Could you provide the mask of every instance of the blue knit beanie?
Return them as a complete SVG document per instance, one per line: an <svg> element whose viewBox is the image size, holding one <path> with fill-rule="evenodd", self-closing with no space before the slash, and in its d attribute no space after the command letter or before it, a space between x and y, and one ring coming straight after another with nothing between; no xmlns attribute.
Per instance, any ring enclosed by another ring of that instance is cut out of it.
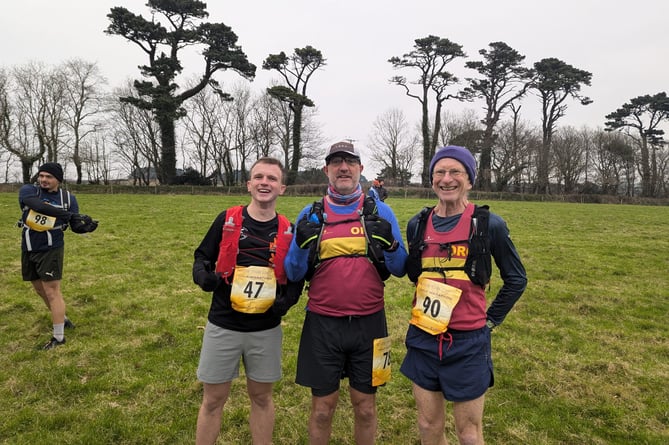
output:
<svg viewBox="0 0 669 445"><path fill-rule="evenodd" d="M468 149L464 147L451 145L438 148L430 163L430 182L432 182L434 166L440 159L447 158L452 158L462 163L466 170L471 184L474 185L476 176L476 160Z"/></svg>

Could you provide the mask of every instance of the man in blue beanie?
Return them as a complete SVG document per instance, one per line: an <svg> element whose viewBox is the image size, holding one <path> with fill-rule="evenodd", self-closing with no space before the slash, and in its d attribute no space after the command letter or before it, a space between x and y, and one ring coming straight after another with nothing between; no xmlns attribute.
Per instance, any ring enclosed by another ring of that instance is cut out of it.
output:
<svg viewBox="0 0 669 445"><path fill-rule="evenodd" d="M452 402L456 433L461 444L483 445L483 414L485 393L494 382L490 335L493 328L501 324L525 289L527 280L524 267L510 238L507 226L502 218L468 201L468 192L472 189L476 176L476 160L466 147L446 146L436 152L430 163L430 180L439 202L432 208L426 208L409 221L406 234L409 246L409 256L406 267L409 278L416 284L410 322L405 341L407 353L399 371L411 380L418 414L418 428L422 444L445 444L445 416L444 399ZM486 294L491 272L491 255L499 270L503 285L486 310Z"/></svg>
<svg viewBox="0 0 669 445"><path fill-rule="evenodd" d="M475 183L476 175L476 163L475 159L469 150L464 147L449 145L438 149L432 159L430 165L430 180L432 183L433 177L433 173L435 165L439 160L446 158L451 158L459 161L467 174L469 183L472 187Z"/></svg>

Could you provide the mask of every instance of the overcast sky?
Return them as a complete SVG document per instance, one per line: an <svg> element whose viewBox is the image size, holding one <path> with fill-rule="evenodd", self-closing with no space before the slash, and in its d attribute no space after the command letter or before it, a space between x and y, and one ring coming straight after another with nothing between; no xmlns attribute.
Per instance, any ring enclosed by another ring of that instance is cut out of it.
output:
<svg viewBox="0 0 669 445"><path fill-rule="evenodd" d="M469 58L455 60L448 69L460 78L473 76L476 72L464 68L465 60L481 60L478 51L496 41L502 41L526 56L528 66L543 58L555 57L575 67L592 73L592 85L582 91L595 102L585 107L572 101L560 125L603 127L604 116L636 96L669 90L669 0L637 0L628 2L604 0L486 0L456 2L444 0L383 1L377 0L300 0L228 1L208 1L209 22L224 22L232 28L250 61L258 67L253 89L261 92L276 75L261 69L262 61L271 53L287 52L310 45L319 49L327 60L327 66L312 77L307 92L318 107L318 118L328 144L346 138L354 139L364 154L374 120L390 108L401 108L412 122L419 117L419 103L405 96L403 89L387 82L392 76L400 73L412 80L417 75L409 70L395 71L386 60L412 51L415 39L435 35L462 45ZM139 48L119 37L103 34L109 23L107 16L111 7L124 6L134 13L150 17L144 0L17 0L4 2L0 19L0 66L9 67L39 61L55 65L74 57L96 62L112 87L120 85L127 79L138 77L137 65L147 63ZM523 104L523 119L539 124L537 98L529 97ZM468 107L481 114L481 103L460 104L449 100L445 109L455 113ZM185 67L189 73L200 73L200 60L193 56ZM218 77L231 86L238 76L227 75ZM377 167L369 164L367 174Z"/></svg>

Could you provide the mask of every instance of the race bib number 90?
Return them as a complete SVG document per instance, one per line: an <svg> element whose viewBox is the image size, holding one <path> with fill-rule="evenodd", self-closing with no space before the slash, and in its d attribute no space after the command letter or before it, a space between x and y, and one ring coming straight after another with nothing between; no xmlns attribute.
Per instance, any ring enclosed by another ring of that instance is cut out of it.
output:
<svg viewBox="0 0 669 445"><path fill-rule="evenodd" d="M273 269L268 267L256 266L242 267L238 265L235 269L231 292L231 301L233 309L239 312L253 314L264 313L273 305L276 295L276 280Z"/></svg>
<svg viewBox="0 0 669 445"><path fill-rule="evenodd" d="M459 300L462 292L459 288L443 283L424 278L419 278L416 290L416 301L412 311L412 316L410 323L431 334L436 335L445 332L448 326L452 312Z"/></svg>
<svg viewBox="0 0 669 445"><path fill-rule="evenodd" d="M56 217L45 215L37 212L31 209L28 213L25 223L30 229L41 232L50 230L55 227Z"/></svg>

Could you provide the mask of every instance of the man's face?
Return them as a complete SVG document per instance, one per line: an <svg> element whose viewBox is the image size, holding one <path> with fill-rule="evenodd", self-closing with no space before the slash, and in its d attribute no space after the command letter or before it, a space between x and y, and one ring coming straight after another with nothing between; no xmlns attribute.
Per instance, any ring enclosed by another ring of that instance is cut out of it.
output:
<svg viewBox="0 0 669 445"><path fill-rule="evenodd" d="M247 181L247 189L251 195L252 199L260 203L268 203L276 200L277 197L285 192L286 187L282 182L282 171L278 165L263 163L262 162L255 165L251 171L250 180Z"/></svg>
<svg viewBox="0 0 669 445"><path fill-rule="evenodd" d="M324 172L328 177L330 185L339 193L343 195L351 194L355 191L359 183L360 177L364 167L361 163L359 158L345 155L334 155L329 161L323 169Z"/></svg>
<svg viewBox="0 0 669 445"><path fill-rule="evenodd" d="M472 187L469 181L469 177L463 164L452 158L442 158L435 165L432 174L433 178L432 183L432 187L436 195L441 201L454 203L466 199L468 192Z"/></svg>
<svg viewBox="0 0 669 445"><path fill-rule="evenodd" d="M58 188L59 182L54 176L46 172L42 171L38 173L38 182L41 188L45 189L50 192L56 191Z"/></svg>

